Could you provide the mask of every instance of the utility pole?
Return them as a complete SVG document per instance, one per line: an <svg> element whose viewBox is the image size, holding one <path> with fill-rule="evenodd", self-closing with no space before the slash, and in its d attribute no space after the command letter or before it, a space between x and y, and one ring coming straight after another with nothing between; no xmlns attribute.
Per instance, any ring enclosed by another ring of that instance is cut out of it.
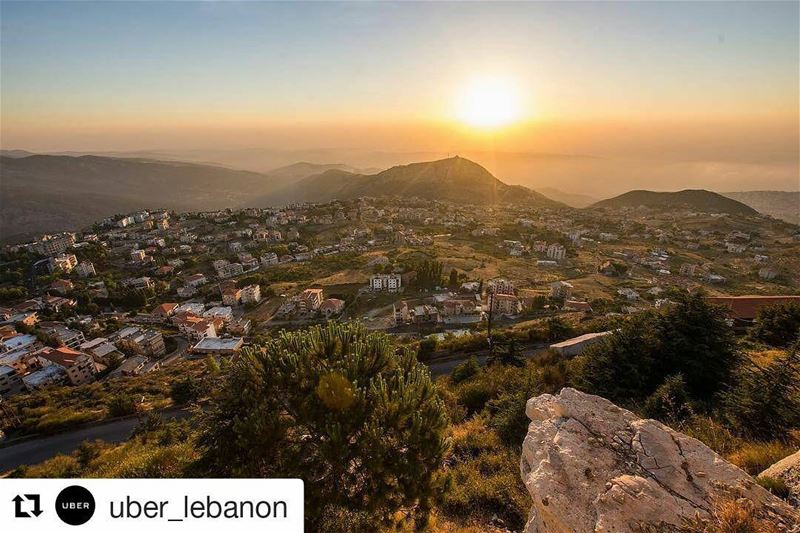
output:
<svg viewBox="0 0 800 533"><path fill-rule="evenodd" d="M493 355L494 347L493 339L492 334L492 327L494 292L493 290L489 292L489 300L488 298L489 306L488 322L487 333L487 341L489 345L489 350L490 356Z"/></svg>

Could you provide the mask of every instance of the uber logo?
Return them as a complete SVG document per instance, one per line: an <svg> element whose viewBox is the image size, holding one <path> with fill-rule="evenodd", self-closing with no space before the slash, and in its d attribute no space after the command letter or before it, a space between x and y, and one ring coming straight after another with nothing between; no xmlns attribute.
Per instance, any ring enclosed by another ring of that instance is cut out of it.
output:
<svg viewBox="0 0 800 533"><path fill-rule="evenodd" d="M86 523L93 516L95 509L95 502L93 496L88 490L81 486L73 485L62 490L56 498L56 513L62 521L70 525L80 525Z"/></svg>

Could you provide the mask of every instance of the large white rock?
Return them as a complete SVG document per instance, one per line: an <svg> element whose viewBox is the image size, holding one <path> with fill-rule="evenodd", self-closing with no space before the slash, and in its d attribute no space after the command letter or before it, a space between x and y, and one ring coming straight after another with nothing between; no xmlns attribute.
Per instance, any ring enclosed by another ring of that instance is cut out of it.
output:
<svg viewBox="0 0 800 533"><path fill-rule="evenodd" d="M800 451L795 453L777 462L763 471L759 476L766 476L782 480L787 486L789 490L789 501L800 508Z"/></svg>
<svg viewBox="0 0 800 533"><path fill-rule="evenodd" d="M600 397L565 388L558 396L544 395L527 400L526 412L531 421L522 449L521 476L532 498L532 506L526 529L527 533L629 532L643 530L674 531L696 516L709 517L717 499L729 497L750 499L756 508L785 531L800 531L800 518L790 506L761 487L741 469L727 462L705 445L654 420L642 419Z"/></svg>

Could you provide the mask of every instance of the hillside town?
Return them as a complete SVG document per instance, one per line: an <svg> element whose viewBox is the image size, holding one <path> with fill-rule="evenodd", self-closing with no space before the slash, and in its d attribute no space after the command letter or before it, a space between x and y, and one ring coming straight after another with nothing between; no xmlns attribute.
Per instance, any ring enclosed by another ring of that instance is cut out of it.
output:
<svg viewBox="0 0 800 533"><path fill-rule="evenodd" d="M731 328L745 328L765 305L800 299L800 229L767 216L640 208L578 210L574 209L533 209L513 206L484 208L413 198L363 198L356 200L272 208L180 213L164 210L142 211L108 218L81 232L44 235L31 242L6 246L3 252L0 318L0 395L5 398L51 387L129 377L154 372L184 359L232 356L256 338L331 320L364 322L369 328L412 340L474 335L492 326L503 329L558 315L579 322L589 317L620 316L668 306L675 291L706 291L709 301L728 307ZM606 331L552 344L551 348L565 355L575 355Z"/></svg>

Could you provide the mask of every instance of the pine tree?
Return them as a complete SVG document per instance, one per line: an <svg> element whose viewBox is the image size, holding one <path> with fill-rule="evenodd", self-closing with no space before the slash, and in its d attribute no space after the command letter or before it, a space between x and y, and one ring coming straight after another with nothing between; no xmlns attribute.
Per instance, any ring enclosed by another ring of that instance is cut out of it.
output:
<svg viewBox="0 0 800 533"><path fill-rule="evenodd" d="M442 482L438 473L446 450L447 416L427 369L417 362L411 350L397 348L386 334L369 332L361 325L330 322L326 325L295 332L283 332L260 348L243 350L241 358L233 364L206 414L200 441L205 450L202 465L209 475L223 477L297 477L305 480L307 524L310 530L337 528L324 520L348 512L374 521L374 529L396 510L410 510L417 518L427 513L428 503Z"/></svg>
<svg viewBox="0 0 800 533"><path fill-rule="evenodd" d="M790 429L800 425L800 341L797 341L790 349L763 367L752 363L743 371L736 386L725 395L725 402L730 419L740 431L754 438L767 440L786 437Z"/></svg>

